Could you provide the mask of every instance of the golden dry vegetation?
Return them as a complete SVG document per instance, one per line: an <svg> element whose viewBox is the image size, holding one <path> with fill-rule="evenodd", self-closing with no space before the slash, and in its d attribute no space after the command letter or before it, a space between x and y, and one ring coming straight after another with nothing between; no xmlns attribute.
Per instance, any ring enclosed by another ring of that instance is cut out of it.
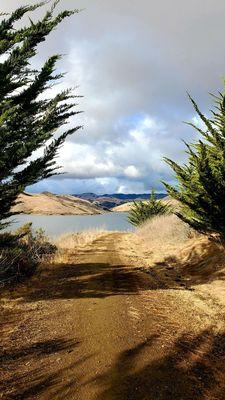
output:
<svg viewBox="0 0 225 400"><path fill-rule="evenodd" d="M142 225L135 233L133 240L133 245L142 258L146 269L151 271L153 270L162 275L162 279L166 279L166 275L168 275L184 286L190 288L197 285L199 290L203 291L221 302L225 305L225 287L224 283L225 275L225 247L224 245L197 233L191 229L174 215L168 215L166 216L158 216Z"/></svg>
<svg viewBox="0 0 225 400"><path fill-rule="evenodd" d="M51 258L51 263L68 263L72 255L74 255L80 251L84 250L87 246L91 247L92 243L101 238L105 235L108 235L108 232L100 229L90 229L83 232L77 233L67 233L60 236L54 240L54 244L57 248L56 254Z"/></svg>

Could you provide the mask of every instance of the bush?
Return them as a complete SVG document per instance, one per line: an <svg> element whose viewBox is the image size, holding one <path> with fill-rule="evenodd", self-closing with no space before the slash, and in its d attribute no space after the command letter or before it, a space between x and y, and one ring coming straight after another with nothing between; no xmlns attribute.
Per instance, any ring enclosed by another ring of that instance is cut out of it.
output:
<svg viewBox="0 0 225 400"><path fill-rule="evenodd" d="M171 213L173 210L171 206L171 205L164 203L160 200L158 199L157 201L154 190L153 189L149 200L149 201L146 202L142 201L134 202L129 212L129 214L128 219L131 224L135 226L138 226L142 224L146 221L157 215L163 215Z"/></svg>
<svg viewBox="0 0 225 400"><path fill-rule="evenodd" d="M48 239L43 230L39 230L33 231L31 222L21 227L15 234L9 233L4 233L0 235L0 282L4 283L30 276L35 272L36 268L39 263L47 260L56 251L56 247Z"/></svg>
<svg viewBox="0 0 225 400"><path fill-rule="evenodd" d="M21 245L25 246L32 260L36 262L41 262L47 258L51 255L57 250L56 246L51 243L49 239L46 235L43 229L39 229L34 231L32 229L32 223L28 223L23 226L17 230L16 235L19 239Z"/></svg>
<svg viewBox="0 0 225 400"><path fill-rule="evenodd" d="M36 263L30 259L27 253L25 248L18 245L17 247L9 248L5 248L0 250L0 283L4 283L20 279L27 276L27 277L32 275L36 268Z"/></svg>

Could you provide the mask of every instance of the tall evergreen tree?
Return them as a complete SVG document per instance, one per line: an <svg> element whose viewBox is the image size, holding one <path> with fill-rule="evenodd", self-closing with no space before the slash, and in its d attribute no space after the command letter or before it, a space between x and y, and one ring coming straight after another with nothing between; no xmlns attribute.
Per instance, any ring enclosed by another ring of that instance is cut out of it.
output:
<svg viewBox="0 0 225 400"><path fill-rule="evenodd" d="M165 183L169 195L176 199L180 202L181 206L178 216L199 232L220 237L225 239L225 95L220 93L218 96L213 96L215 103L215 108L211 113L211 118L207 118L200 110L195 101L190 96L190 99L198 116L203 124L203 128L190 122L189 125L200 133L202 138L193 144L186 144L187 148L188 160L186 164L181 166L167 158L165 160L171 167L175 173L178 181L178 186L174 187Z"/></svg>
<svg viewBox="0 0 225 400"><path fill-rule="evenodd" d="M48 3L44 1L32 6L25 6L17 9L9 15L2 15L2 20L0 24L0 54L1 58L0 67L0 230L6 225L6 219L12 215L11 209L20 193L28 186L57 173L55 158L57 151L67 137L77 131L80 125L66 130L55 138L55 134L59 127L67 123L69 118L78 113L74 108L75 104L71 99L75 98L70 89L58 93L55 97L48 99L44 92L64 75L55 73L56 62L60 59L60 55L53 55L47 60L39 71L33 69L30 64L31 59L37 52L37 46L44 41L51 31L55 28L67 17L78 12L78 10L64 11L54 17L54 10L59 0L53 3L51 9L47 11L42 19L34 23L30 18L30 24L17 29L14 25L25 16ZM34 151L44 146L44 155L30 162L30 157Z"/></svg>

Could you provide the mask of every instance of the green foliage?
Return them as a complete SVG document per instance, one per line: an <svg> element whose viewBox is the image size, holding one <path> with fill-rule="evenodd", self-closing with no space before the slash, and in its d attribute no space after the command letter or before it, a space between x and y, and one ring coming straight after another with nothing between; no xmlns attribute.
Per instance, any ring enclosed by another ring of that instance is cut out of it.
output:
<svg viewBox="0 0 225 400"><path fill-rule="evenodd" d="M15 234L6 233L0 234L0 282L2 283L9 282L30 276L34 273L38 264L43 261L48 261L51 256L56 252L56 247L49 240L42 229L34 231L32 229L32 223L23 225Z"/></svg>
<svg viewBox="0 0 225 400"><path fill-rule="evenodd" d="M169 205L164 203L160 200L156 198L154 190L153 189L149 200L145 202L143 201L134 202L129 212L129 214L128 219L131 224L135 226L141 225L143 223L147 220L157 215L161 215L168 214L172 212L172 207Z"/></svg>
<svg viewBox="0 0 225 400"><path fill-rule="evenodd" d="M51 98L47 98L46 90L55 85L64 74L55 74L56 63L60 59L60 55L54 55L47 59L42 68L38 71L31 68L31 59L37 52L37 46L44 41L51 31L55 29L60 22L78 11L64 11L54 17L54 10L59 1L55 1L50 10L46 12L42 19L34 23L30 18L30 25L19 28L15 27L16 23L21 21L24 16L31 13L49 2L41 2L36 5L20 7L10 15L4 17L0 23L0 55L2 56L0 64L0 229L4 228L7 224L5 220L12 215L11 208L18 196L27 186L35 183L56 173L57 169L55 162L55 157L59 148L68 136L77 131L81 127L77 126L65 130L55 138L55 133L60 127L68 122L70 117L78 113L74 108L75 104L73 100L75 97L70 89L60 92ZM34 151L44 146L44 155L31 161L30 157Z"/></svg>
<svg viewBox="0 0 225 400"><path fill-rule="evenodd" d="M181 209L177 214L180 218L196 230L207 235L216 235L224 239L225 237L225 96L221 93L217 96L213 96L215 103L215 109L211 111L212 117L208 118L202 114L194 100L190 96L190 99L204 127L190 123L188 124L199 132L203 139L191 145L186 144L187 148L188 160L186 164L181 166L169 159L165 159L175 173L178 181L178 186L174 187L165 183L169 195L179 201L181 205Z"/></svg>

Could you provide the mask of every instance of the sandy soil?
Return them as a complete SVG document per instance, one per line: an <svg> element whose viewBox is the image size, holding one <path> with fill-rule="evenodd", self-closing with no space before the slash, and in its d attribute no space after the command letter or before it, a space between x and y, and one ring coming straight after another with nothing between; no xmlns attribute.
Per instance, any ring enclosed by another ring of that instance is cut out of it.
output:
<svg viewBox="0 0 225 400"><path fill-rule="evenodd" d="M211 301L197 288L189 288L174 277L173 271L151 270L147 273L143 271L145 260L140 257L132 243L131 234L117 233L107 233L85 248L71 252L69 264L45 265L32 280L16 289L2 292L1 307L2 347L1 355L2 377L2 390L0 398L6 400L34 399L49 400L206 400L225 400L225 312L221 304Z"/></svg>
<svg viewBox="0 0 225 400"><path fill-rule="evenodd" d="M24 193L19 196L17 204L11 209L15 212L21 212L27 214L61 215L71 215L96 214L100 214L105 213L103 209L88 201L68 195L55 195L50 193L46 193L32 194Z"/></svg>

